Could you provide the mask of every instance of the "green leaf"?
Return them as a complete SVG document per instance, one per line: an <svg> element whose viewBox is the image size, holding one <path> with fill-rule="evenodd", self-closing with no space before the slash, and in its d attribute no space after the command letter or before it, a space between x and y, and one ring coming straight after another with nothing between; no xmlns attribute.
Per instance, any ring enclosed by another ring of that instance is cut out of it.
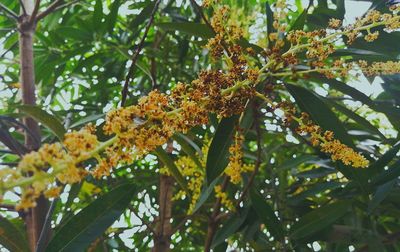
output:
<svg viewBox="0 0 400 252"><path fill-rule="evenodd" d="M260 219L265 225L267 229L275 239L280 240L284 239L285 232L280 222L274 212L273 209L260 194L253 190L252 190L250 194L252 205L257 214Z"/></svg>
<svg viewBox="0 0 400 252"><path fill-rule="evenodd" d="M282 164L283 165L278 166L277 170L286 170L294 168L296 168L300 165L308 162L309 161L316 160L317 157L313 155L303 155L298 157L289 159Z"/></svg>
<svg viewBox="0 0 400 252"><path fill-rule="evenodd" d="M290 84L286 84L287 89L294 98L299 106L303 111L308 113L313 121L320 126L325 130L329 130L334 132L336 138L345 144L352 148L355 148L350 136L345 128L341 122L336 116L322 100L316 95L303 87L297 86Z"/></svg>
<svg viewBox="0 0 400 252"><path fill-rule="evenodd" d="M195 149L185 140L188 138L183 138L181 135L177 134L176 133L173 137L173 141L174 140L180 145L182 149L195 163L198 167L200 169L202 169L202 165L199 160L196 154L197 153Z"/></svg>
<svg viewBox="0 0 400 252"><path fill-rule="evenodd" d="M274 32L275 31L273 27L274 18L272 9L271 8L269 3L267 1L265 4L266 9L267 23L267 33L268 35Z"/></svg>
<svg viewBox="0 0 400 252"><path fill-rule="evenodd" d="M331 87L345 94L346 94L368 106L372 109L376 111L384 113L388 118L393 125L398 129L400 129L400 109L394 106L389 105L385 104L381 104L377 103L372 100L366 95L358 90L350 86L345 83L338 81L334 79L328 79L322 77L318 78L325 83L326 83Z"/></svg>
<svg viewBox="0 0 400 252"><path fill-rule="evenodd" d="M305 9L297 18L292 24L290 28L290 30L303 30L306 21L308 9Z"/></svg>
<svg viewBox="0 0 400 252"><path fill-rule="evenodd" d="M19 251L23 252L25 251L29 251L28 244L27 240L23 232L15 225L10 221L4 217L0 216L0 244L10 251Z"/></svg>
<svg viewBox="0 0 400 252"><path fill-rule="evenodd" d="M110 34L112 34L117 20L118 15L118 11L121 5L121 0L117 0L113 1L111 6L110 8L110 12L107 17L107 29Z"/></svg>
<svg viewBox="0 0 400 252"><path fill-rule="evenodd" d="M21 112L33 118L45 126L49 129L61 140L63 140L66 131L64 127L58 119L54 116L43 110L37 106L27 105L21 105L17 107Z"/></svg>
<svg viewBox="0 0 400 252"><path fill-rule="evenodd" d="M379 176L377 177L375 176L381 172L383 173L380 176L385 173L384 168L397 157L397 153L399 152L400 148L400 142L396 143L391 149L384 153L378 160L371 164L370 165L367 169L365 169L363 176L365 176L365 180L371 179L375 179L379 178Z"/></svg>
<svg viewBox="0 0 400 252"><path fill-rule="evenodd" d="M223 118L220 122L218 126L210 146L207 157L206 167L206 171L207 183L210 183L222 173L229 162L229 148L232 142L235 130L235 126L237 122L237 115L229 118Z"/></svg>
<svg viewBox="0 0 400 252"><path fill-rule="evenodd" d="M188 35L199 37L206 39L208 39L214 36L214 32L205 24L198 23L180 22L172 22L168 23L159 23L155 25L166 31L178 31Z"/></svg>
<svg viewBox="0 0 400 252"><path fill-rule="evenodd" d="M125 184L114 189L98 198L70 219L58 230L54 237L49 243L46 252L56 252L69 251L73 252L78 251L83 251L98 237L106 231L108 227L114 223L128 206L132 198L134 197L136 189L133 184Z"/></svg>
<svg viewBox="0 0 400 252"><path fill-rule="evenodd" d="M326 99L323 99L326 103L332 107L334 107L340 112L344 114L348 117L353 120L361 126L371 133L378 135L381 139L386 140L386 137L374 126L367 120L344 106L335 102L329 100L325 98Z"/></svg>
<svg viewBox="0 0 400 252"><path fill-rule="evenodd" d="M396 179L393 180L388 182L378 187L373 197L369 203L367 211L370 215L379 205L389 194L397 183Z"/></svg>
<svg viewBox="0 0 400 252"><path fill-rule="evenodd" d="M94 8L93 19L93 25L94 29L101 29L102 25L103 11L103 1L101 0L96 0Z"/></svg>
<svg viewBox="0 0 400 252"><path fill-rule="evenodd" d="M174 162L169 156L166 151L161 148L163 147L158 147L155 151L156 154L161 161L168 169L171 174L182 188L184 190L188 193L189 191L187 187L186 182L184 178L177 167Z"/></svg>
<svg viewBox="0 0 400 252"><path fill-rule="evenodd" d="M82 29L79 29L74 27L62 26L64 27L60 27L55 31L59 34L62 34L63 38L69 38L74 40L83 41L87 42L91 40L92 36L92 34Z"/></svg>
<svg viewBox="0 0 400 252"><path fill-rule="evenodd" d="M400 164L400 160L399 160L394 163L395 164L390 165L388 169L387 170L383 170L380 174L376 175L372 178L371 184L374 185L380 185L392 180L397 177L400 176L400 170L399 168Z"/></svg>
<svg viewBox="0 0 400 252"><path fill-rule="evenodd" d="M323 206L312 211L301 217L299 221L292 226L291 237L296 240L306 238L310 238L318 232L330 226L343 216L348 212L351 206L351 201L339 201L337 202Z"/></svg>
<svg viewBox="0 0 400 252"><path fill-rule="evenodd" d="M70 124L69 128L74 128L87 124L87 123L95 121L101 118L104 118L104 114L93 114L88 116L87 116L75 122L71 125Z"/></svg>
<svg viewBox="0 0 400 252"><path fill-rule="evenodd" d="M244 210L244 211L238 214L233 215L232 217L225 221L224 221L223 225L216 233L212 243L211 248L215 248L216 247L225 241L225 239L229 238L230 237L238 231L238 230L245 221L246 220L249 208L245 209Z"/></svg>
<svg viewBox="0 0 400 252"><path fill-rule="evenodd" d="M138 26L142 24L145 20L149 18L155 5L155 1L150 1L142 10L133 20L130 25L131 28L135 30L138 30Z"/></svg>
<svg viewBox="0 0 400 252"><path fill-rule="evenodd" d="M330 182L325 182L317 183L309 188L305 190L300 193L288 198L288 203L292 205L296 205L307 198L307 197L311 197L317 195L317 194L321 194L328 190L332 190L341 186L345 184L344 183L333 181L328 181Z"/></svg>
<svg viewBox="0 0 400 252"><path fill-rule="evenodd" d="M211 183L207 186L206 182L203 186L203 188L198 200L194 208L193 213L195 213L207 200L211 194L214 190L215 185L219 182L220 179L218 178Z"/></svg>

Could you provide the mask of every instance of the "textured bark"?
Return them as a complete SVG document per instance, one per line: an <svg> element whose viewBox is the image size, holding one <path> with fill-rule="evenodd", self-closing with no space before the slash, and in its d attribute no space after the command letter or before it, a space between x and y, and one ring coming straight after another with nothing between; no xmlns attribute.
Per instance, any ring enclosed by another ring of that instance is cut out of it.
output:
<svg viewBox="0 0 400 252"><path fill-rule="evenodd" d="M30 16L32 13L34 4L33 0L23 0L22 2L25 8L26 15L22 14L19 20L19 41L20 63L20 79L22 91L22 103L28 105L36 105L35 88L35 83L33 49L33 43L35 27L34 23L29 22ZM44 222L47 210L47 200L42 197L40 197L37 202L37 206L25 213L25 220L27 235L29 242L30 251L36 251L36 244L39 238ZM40 138L40 131L38 123L33 119L28 117L24 119L24 124L30 129L32 136L25 131L25 143L29 150L33 150L39 148L40 142L36 141Z"/></svg>
<svg viewBox="0 0 400 252"><path fill-rule="evenodd" d="M159 218L157 222L156 231L154 235L154 243L153 252L162 252L169 251L170 249L172 226L170 221L172 214L172 200L173 186L174 180L171 176L161 175L160 178L159 206Z"/></svg>

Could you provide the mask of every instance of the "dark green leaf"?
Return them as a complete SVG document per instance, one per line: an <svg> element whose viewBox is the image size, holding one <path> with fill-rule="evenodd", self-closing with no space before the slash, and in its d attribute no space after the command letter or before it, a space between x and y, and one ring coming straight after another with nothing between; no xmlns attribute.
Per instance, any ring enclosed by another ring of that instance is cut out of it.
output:
<svg viewBox="0 0 400 252"><path fill-rule="evenodd" d="M232 142L235 130L235 126L237 122L237 115L229 118L223 118L220 122L218 126L212 141L208 152L206 166L207 182L210 183L222 173L229 162L229 148Z"/></svg>
<svg viewBox="0 0 400 252"><path fill-rule="evenodd" d="M103 9L103 1L101 0L96 0L94 8L93 19L93 25L94 29L99 29L102 27Z"/></svg>
<svg viewBox="0 0 400 252"><path fill-rule="evenodd" d="M368 213L372 213L379 205L389 194L392 190L397 182L395 178L394 180L388 182L378 187L371 201L369 202L367 211Z"/></svg>
<svg viewBox="0 0 400 252"><path fill-rule="evenodd" d="M0 244L10 251L12 252L17 251L26 252L24 251L29 251L28 244L27 240L24 234L20 229L7 219L1 216L0 217Z"/></svg>
<svg viewBox="0 0 400 252"><path fill-rule="evenodd" d="M54 252L69 251L74 252L79 251L83 251L98 237L105 232L108 227L114 223L128 206L131 200L135 195L136 189L133 184L124 184L100 197L83 209L80 212L70 219L58 231L50 242L46 250L48 252Z"/></svg>
<svg viewBox="0 0 400 252"><path fill-rule="evenodd" d="M247 217L247 214L249 209L245 209L244 211L239 214L234 215L223 223L223 225L216 233L212 243L212 248L214 248L224 242L225 240L226 239L230 237L238 231L238 230L245 221Z"/></svg>
<svg viewBox="0 0 400 252"><path fill-rule="evenodd" d="M251 190L251 199L252 205L261 221L264 223L267 229L275 239L280 240L284 238L285 233L284 229L275 214L273 209L266 201L261 195L253 190L252 192Z"/></svg>
<svg viewBox="0 0 400 252"><path fill-rule="evenodd" d="M36 106L26 105L22 105L17 108L23 113L33 118L45 126L49 129L62 141L66 132L66 131L64 127L61 123L55 116L50 114L47 112Z"/></svg>
<svg viewBox="0 0 400 252"><path fill-rule="evenodd" d="M343 216L348 212L351 206L351 202L347 201L339 201L337 202L323 206L312 211L301 217L299 221L292 226L291 237L296 240L301 239L308 238L312 238L313 235L322 230L330 226Z"/></svg>
<svg viewBox="0 0 400 252"><path fill-rule="evenodd" d="M209 184L211 185L204 184L203 187L202 191L196 204L194 208L193 213L197 211L207 200L211 194L214 190L215 185L219 182L220 179L218 178L211 183Z"/></svg>
<svg viewBox="0 0 400 252"><path fill-rule="evenodd" d="M329 105L334 107L339 111L344 114L348 117L353 120L368 131L381 137L381 139L385 140L386 138L380 131L367 120L344 106L332 101L328 100L329 99L324 99L325 102Z"/></svg>
<svg viewBox="0 0 400 252"><path fill-rule="evenodd" d="M188 138L184 138L179 135L180 134L175 134L173 137L174 140L180 145L182 149L195 163L198 167L200 169L202 169L202 166L196 154L197 153L195 149L185 140Z"/></svg>
<svg viewBox="0 0 400 252"><path fill-rule="evenodd" d="M308 9L305 9L297 18L293 23L290 28L290 30L303 30L306 21Z"/></svg>
<svg viewBox="0 0 400 252"><path fill-rule="evenodd" d="M110 9L110 13L108 14L106 22L107 22L107 29L110 34L112 34L117 20L118 15L118 11L121 5L121 0L114 0L111 5Z"/></svg>
<svg viewBox="0 0 400 252"><path fill-rule="evenodd" d="M150 1L137 16L133 20L130 25L131 28L132 26L132 29L137 30L139 25L140 25L148 18L149 18L155 5L155 1Z"/></svg>
<svg viewBox="0 0 400 252"><path fill-rule="evenodd" d="M196 23L183 22L181 23L160 23L155 25L166 31L178 31L188 35L200 37L206 39L213 37L214 33L213 32L206 24Z"/></svg>
<svg viewBox="0 0 400 252"><path fill-rule="evenodd" d="M329 130L334 132L336 138L340 140L343 143L353 148L354 148L354 145L344 126L336 116L322 100L318 98L318 96L303 87L297 86L290 84L285 84L290 93L296 100L298 104L303 111L308 113L313 121L320 126L325 130Z"/></svg>

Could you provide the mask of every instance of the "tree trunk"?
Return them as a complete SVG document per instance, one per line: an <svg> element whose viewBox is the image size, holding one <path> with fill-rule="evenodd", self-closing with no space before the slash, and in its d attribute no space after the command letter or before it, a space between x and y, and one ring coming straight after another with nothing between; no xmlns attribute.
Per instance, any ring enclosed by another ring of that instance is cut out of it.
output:
<svg viewBox="0 0 400 252"><path fill-rule="evenodd" d="M154 243L153 252L162 252L169 251L170 249L172 226L170 221L172 214L172 200L173 186L174 180L171 176L161 175L160 178L159 206L159 219L157 223L156 232L154 235Z"/></svg>
<svg viewBox="0 0 400 252"><path fill-rule="evenodd" d="M34 61L33 54L33 40L35 29L35 23L31 24L29 21L31 13L33 12L34 0L23 0L21 1L25 8L26 15L22 14L19 23L19 43L20 65L20 79L22 91L22 104L31 105L36 105L35 88ZM30 250L35 252L37 242L41 233L47 210L47 201L42 197L40 197L35 208L30 209L25 215L25 221ZM33 118L26 117L24 120L24 124L30 129L32 136L25 131L25 143L29 150L34 150L40 147L40 131L38 123Z"/></svg>

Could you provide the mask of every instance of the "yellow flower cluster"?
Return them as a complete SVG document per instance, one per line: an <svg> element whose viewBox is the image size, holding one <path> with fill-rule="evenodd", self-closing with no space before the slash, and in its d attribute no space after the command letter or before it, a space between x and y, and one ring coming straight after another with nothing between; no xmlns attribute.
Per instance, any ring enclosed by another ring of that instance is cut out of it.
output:
<svg viewBox="0 0 400 252"><path fill-rule="evenodd" d="M223 5L216 8L215 12L211 20L211 26L215 32L215 36L208 41L206 47L210 52L214 59L218 59L224 54L224 50L228 50L228 44L234 44L238 40L244 36L244 31L237 22L237 18L231 17L230 9L228 5ZM231 54L227 51L228 56Z"/></svg>
<svg viewBox="0 0 400 252"><path fill-rule="evenodd" d="M65 134L63 143L44 144L37 152L31 152L25 155L18 164L17 170L3 170L3 172L8 172L8 176L3 174L3 184L10 186L16 181L23 179L27 176L31 176L32 184L25 184L21 185L22 192L21 201L16 207L18 210L36 206L35 200L43 193L47 197L57 197L61 189L54 185L56 177L62 183L75 183L80 181L89 173L79 166L81 162L91 157L91 153L99 144L97 138L94 134L94 128L90 125L78 131L75 131ZM57 174L56 176L49 176L48 169Z"/></svg>
<svg viewBox="0 0 400 252"><path fill-rule="evenodd" d="M227 193L222 191L222 187L219 185L218 185L214 187L215 193L215 197L221 200L221 204L229 210L233 210L235 209L234 205L232 201L228 199L228 197Z"/></svg>
<svg viewBox="0 0 400 252"><path fill-rule="evenodd" d="M369 161L359 153L355 152L353 149L342 143L338 140L334 138L333 132L329 131L323 131L320 126L316 125L308 120L309 116L303 112L301 118L297 118L290 114L287 114L287 117L294 119L298 122L298 126L296 130L299 134L309 134L311 143L314 147L320 146L322 151L330 155L333 161L339 160L346 165L350 165L356 168L363 168L368 167Z"/></svg>
<svg viewBox="0 0 400 252"><path fill-rule="evenodd" d="M241 182L242 178L241 174L245 172L252 171L254 170L254 165L250 164L244 164L243 161L243 155L242 146L244 139L243 135L239 133L235 135L234 142L230 147L229 150L230 154L229 161L230 161L228 165L225 169L224 171L226 175L230 178L230 180L233 184L237 184Z"/></svg>
<svg viewBox="0 0 400 252"><path fill-rule="evenodd" d="M42 194L48 197L56 197L61 191L55 184L57 180L63 184L80 182L88 173L97 178L109 175L112 168L119 164L132 162L135 156L145 154L166 143L171 136L178 132L186 133L192 127L208 123L208 113L216 113L220 118L242 113L248 100L254 98L256 94L255 85L268 77L281 77L314 72L322 73L331 78L347 75L350 69L359 68L367 75L400 73L400 63L391 61L368 64L364 61L347 63L341 60L333 61L327 58L335 51L334 45L339 37L346 36L349 44L360 35L370 42L379 35L372 29L383 26L389 32L400 28L399 7L395 7L392 14L383 14L373 10L350 27L341 27L340 21L332 19L329 24L332 30L302 31L293 31L285 36L291 44L290 49L283 53L283 38L286 32L286 2L281 0L276 3L274 27L279 31L270 37L276 40L273 47L258 55L251 50L247 50L236 44L245 32L232 20L234 19L227 6L222 6L215 11L210 23L216 34L207 45L213 57L222 57L228 70L212 69L201 71L198 78L189 85L178 83L170 95L160 93L156 90L141 98L137 105L117 109L107 113L104 132L112 138L104 142L97 141L94 127L88 126L81 130L67 133L62 143L44 144L38 151L29 153L22 158L17 169L0 169L0 194L20 186L22 193L19 209L35 206L35 200ZM333 138L332 132L323 132L318 126L298 118L300 132L310 134L313 145L319 145L323 151L330 154L334 160L338 160L355 167L367 167L369 162L363 156ZM241 148L243 137L238 135L230 149L230 162L225 171L235 185L241 181L241 173L253 169L243 164L243 154ZM188 159L183 159L176 164L183 167L181 172L189 178L189 186L193 192L192 205L198 195L198 190L204 175L195 169ZM305 51L307 58L304 63L309 64L310 70L297 71L295 66L301 60L296 55ZM90 167L85 161L89 159L97 160L95 167ZM204 1L204 6L211 6L216 1ZM263 56L260 62L253 60L259 56ZM263 66L260 70L254 66ZM265 59L267 63L260 63Z"/></svg>
<svg viewBox="0 0 400 252"><path fill-rule="evenodd" d="M400 61L396 62L392 61L382 62L374 62L370 65L365 61L360 60L357 64L358 64L361 70L365 74L369 76L380 75L388 75L395 74L400 72Z"/></svg>
<svg viewBox="0 0 400 252"><path fill-rule="evenodd" d="M209 142L208 138L205 138L201 151L203 156L198 155L200 154L196 152L196 156L199 160L201 167L199 167L193 159L188 156L182 156L178 158L175 162L175 164L182 175L188 181L187 185L191 195L190 203L188 213L192 213L201 193L201 189L205 178L205 173L204 168L206 164L207 156L208 151L210 142ZM180 190L174 195L173 199L176 200L180 199L185 196L187 196L187 194L184 190ZM160 170L160 174L171 175L168 169L165 167Z"/></svg>
<svg viewBox="0 0 400 252"><path fill-rule="evenodd" d="M335 77L335 70L337 67L327 60L330 55L335 52L338 39L344 36L348 37L345 43L350 44L359 37L363 36L365 40L371 42L378 38L380 32L371 30L377 27L382 27L389 32L400 29L400 16L398 16L398 7L393 9L393 14L381 13L375 10L368 12L363 18L357 19L354 24L344 27L341 26L341 21L336 19L329 20L329 29L325 29L315 30L307 32L302 30L298 30L290 31L285 38L291 43L291 48L285 52L281 52L285 43L276 43L272 49L267 51L267 56L272 60L276 62L275 66L280 66L287 67L293 65L299 64L298 53L305 51L307 60L301 63L308 64L312 69L316 68L322 73L331 78ZM347 74L349 69L354 65L349 64L344 68L339 69L343 75ZM291 67L295 73L295 68Z"/></svg>

